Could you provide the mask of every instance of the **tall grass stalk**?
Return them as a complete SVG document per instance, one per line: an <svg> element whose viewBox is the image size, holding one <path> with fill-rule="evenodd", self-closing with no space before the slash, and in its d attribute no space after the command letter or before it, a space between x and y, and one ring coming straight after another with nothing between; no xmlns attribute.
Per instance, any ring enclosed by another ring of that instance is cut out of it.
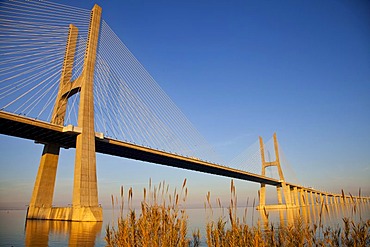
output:
<svg viewBox="0 0 370 247"><path fill-rule="evenodd" d="M230 203L228 209L228 217L221 216L215 221L209 221L206 225L207 234L206 235L206 242L208 246L258 246L262 247L275 246L341 246L370 246L370 219L356 224L353 220L346 218L343 219L343 228L337 227L333 228L322 224L322 218L324 209L328 214L328 206L321 202L318 224L308 224L300 217L296 218L294 222L287 225L279 224L278 226L268 222L269 214L266 210L261 210L261 218L265 219L263 228L258 221L256 226L250 226L246 224L244 214L242 222L237 215L237 200L234 183L231 180L230 199ZM351 210L356 214L356 206ZM207 202L211 200L208 193Z"/></svg>
<svg viewBox="0 0 370 247"><path fill-rule="evenodd" d="M215 199L221 213L219 217L214 220L214 209L211 202L211 192L207 193L204 205L207 222L205 226L205 245L218 247L229 246L257 246L262 247L273 246L352 246L370 246L370 219L365 221L361 218L359 223L355 223L351 218L343 218L343 226L330 227L323 225L324 212L328 212L328 206L322 202L317 220L311 224L304 221L301 217L297 217L293 223L284 224L280 222L277 226L269 221L269 213L265 210L260 211L264 223L262 227L259 221L255 225L252 219L252 225L247 225L247 209L244 210L244 214L241 219L237 213L238 205L235 185L231 180L229 205L225 211L219 198ZM120 205L120 215L116 227L107 226L105 239L108 246L200 246L202 243L199 229L195 230L192 234L188 234L188 217L184 207L188 193L185 179L179 194L175 189L173 194L169 193L169 187L163 182L152 189L150 180L148 191L144 188L144 197L142 201L140 214L136 213L132 206L133 191L130 187L128 195L128 211L124 215L124 196L123 187L121 187L121 204L112 195L112 205ZM359 210L355 205L352 209L352 215L357 213ZM253 201L253 207L252 218L254 217L255 201Z"/></svg>
<svg viewBox="0 0 370 247"><path fill-rule="evenodd" d="M152 189L150 180L148 192L144 187L143 193L144 197L141 203L141 209L140 214L136 213L132 206L133 196L132 187L128 192L128 207L126 215L124 212L124 195L122 186L121 193L120 216L116 227L108 225L106 229L106 234L105 239L108 246L191 246L199 246L200 240L200 234L197 230L192 234L193 240L187 237L188 227L188 217L181 203L185 203L187 196L186 180L185 178L180 194L175 189L173 194L168 193L169 187L162 181L158 187ZM111 204L114 206L114 199Z"/></svg>

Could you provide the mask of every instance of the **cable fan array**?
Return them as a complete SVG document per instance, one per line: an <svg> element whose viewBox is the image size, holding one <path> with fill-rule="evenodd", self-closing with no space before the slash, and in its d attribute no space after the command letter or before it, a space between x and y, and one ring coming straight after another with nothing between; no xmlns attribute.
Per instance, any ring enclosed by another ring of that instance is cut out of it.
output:
<svg viewBox="0 0 370 247"><path fill-rule="evenodd" d="M95 116L96 130L102 132L107 136L133 143L175 153L194 158L216 162L221 162L213 149L161 88L112 30L104 20L101 28L94 82L95 108Z"/></svg>
<svg viewBox="0 0 370 247"><path fill-rule="evenodd" d="M258 139L256 142L251 145L246 149L230 161L230 166L240 170L247 171L256 174L261 174L261 164L262 164L260 152L260 147Z"/></svg>
<svg viewBox="0 0 370 247"><path fill-rule="evenodd" d="M279 149L280 161L281 165L284 175L286 181L297 184L302 184L299 180L294 171L294 170L287 159L282 147L280 146L279 145ZM308 185L307 187L309 187Z"/></svg>
<svg viewBox="0 0 370 247"><path fill-rule="evenodd" d="M76 78L82 69L83 54L88 26L90 11L49 2L39 1L2 1L0 7L0 109L10 112L48 121L50 120L59 84L70 22L79 27L79 37L73 74Z"/></svg>
<svg viewBox="0 0 370 247"><path fill-rule="evenodd" d="M78 35L71 82L79 77L82 71L91 10L82 9L55 3L43 1L16 1L0 2L0 110L50 122L60 82L61 72L64 59L70 23L78 27ZM168 96L117 36L103 19L101 26L94 77L94 99L95 131L103 133L108 137L197 159L221 164L225 163ZM257 174L261 174L261 160L258 141L227 164L231 167ZM64 124L77 125L79 94L76 94L68 99L67 110ZM272 139L265 144L266 161L275 160ZM265 174L278 179L277 172L271 171ZM286 159L281 158L282 167L287 164Z"/></svg>
<svg viewBox="0 0 370 247"><path fill-rule="evenodd" d="M80 75L82 68L90 15L91 11L54 3L41 1L10 1L1 3L0 16L0 50L2 55L0 59L0 109L6 111L46 121L50 121L59 87L59 83L70 23L78 28L78 39L71 82ZM107 136L117 139L204 160L211 160L217 163L221 161L211 147L182 113L109 27L105 21L102 22L94 79L95 115L95 128L97 132L102 132ZM77 94L68 99L68 106L64 125L70 124L77 125L79 95Z"/></svg>
<svg viewBox="0 0 370 247"><path fill-rule="evenodd" d="M230 162L230 166L236 168L240 170L247 171L256 174L261 174L262 170L262 165L260 145L259 141L257 141L249 146L246 150L242 152L237 156ZM280 164L284 175L285 181L290 181L288 182L299 184L298 180L283 151L281 145L279 145L279 152ZM274 147L274 141L272 137L264 144L265 162L272 162L276 160L276 157ZM276 166L270 166L266 168L265 173L267 177L273 178L279 180L279 176L278 171Z"/></svg>

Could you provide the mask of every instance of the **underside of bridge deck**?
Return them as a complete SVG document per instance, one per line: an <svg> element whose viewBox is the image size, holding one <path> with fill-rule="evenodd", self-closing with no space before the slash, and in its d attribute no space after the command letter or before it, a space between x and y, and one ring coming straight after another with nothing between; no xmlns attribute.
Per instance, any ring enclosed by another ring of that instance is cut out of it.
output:
<svg viewBox="0 0 370 247"><path fill-rule="evenodd" d="M107 138L96 137L96 152L116 156L169 166L217 175L271 185L275 186L281 183L277 180L220 165L207 162L196 159L137 145ZM57 144L65 148L76 148L76 138L79 133L78 131L73 131L73 128L68 128L29 118L0 111L0 133L3 134L33 140L39 143L50 143Z"/></svg>

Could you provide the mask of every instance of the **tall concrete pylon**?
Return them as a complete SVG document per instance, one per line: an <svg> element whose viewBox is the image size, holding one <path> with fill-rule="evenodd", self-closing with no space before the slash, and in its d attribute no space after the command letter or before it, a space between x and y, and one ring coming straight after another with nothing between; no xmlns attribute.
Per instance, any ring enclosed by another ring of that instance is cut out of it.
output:
<svg viewBox="0 0 370 247"><path fill-rule="evenodd" d="M281 208L290 207L291 205L290 189L288 185L286 185L284 176L281 167L280 162L278 142L276 132L273 136L274 143L275 161L266 162L265 157L265 152L264 143L262 137L259 137L262 166L261 175L265 176L266 171L265 171L267 167L272 166L276 166L278 171L279 177L281 184L276 187L277 193L278 205L269 205L269 208ZM259 193L259 205L256 209L261 209L266 208L265 202L266 200L266 185L261 182L261 187ZM285 200L285 204L284 206L281 192L281 188L283 191Z"/></svg>
<svg viewBox="0 0 370 247"><path fill-rule="evenodd" d="M78 117L78 126L82 132L77 136L75 162L72 207L58 208L53 208L52 205L60 148L59 144L47 143L44 147L34 188L27 214L27 219L69 220L74 221L103 221L102 209L98 203L98 198L96 168L95 139L94 116L94 102L93 87L94 73L102 10L97 4L91 10L90 23L86 46L83 69L81 75L75 80L71 82L78 33L78 29L71 24L69 30L63 66L61 76L58 93L52 116L51 123L63 126L68 102L68 98L79 92L80 94L80 101Z"/></svg>

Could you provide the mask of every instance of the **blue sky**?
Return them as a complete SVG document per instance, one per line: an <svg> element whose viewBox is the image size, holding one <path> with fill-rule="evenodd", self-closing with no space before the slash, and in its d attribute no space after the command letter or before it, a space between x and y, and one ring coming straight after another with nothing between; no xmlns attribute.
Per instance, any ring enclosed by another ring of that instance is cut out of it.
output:
<svg viewBox="0 0 370 247"><path fill-rule="evenodd" d="M365 194L370 195L370 130L370 3L365 1L160 1L96 1L103 9L103 18L206 139L211 143L226 160L231 159L257 140L259 135L268 140L276 131L280 143L300 183L329 191L338 192L343 189L357 195L359 186ZM109 205L110 195L119 193L119 188L122 184L126 188L133 186L140 200L142 188L151 177L154 183L164 180L173 187L181 187L183 178L187 178L190 196L188 203L197 206L202 205L207 191L226 202L228 200L230 179L112 157L98 155L97 160L100 200L103 205ZM26 205L30 199L41 153L42 146L29 141L0 135L0 208ZM74 154L72 150L62 152L57 178L55 202L64 205L71 202ZM258 184L238 180L236 184L240 202L245 202L245 198L257 197ZM90 9L95 1L60 1L59 3Z"/></svg>

